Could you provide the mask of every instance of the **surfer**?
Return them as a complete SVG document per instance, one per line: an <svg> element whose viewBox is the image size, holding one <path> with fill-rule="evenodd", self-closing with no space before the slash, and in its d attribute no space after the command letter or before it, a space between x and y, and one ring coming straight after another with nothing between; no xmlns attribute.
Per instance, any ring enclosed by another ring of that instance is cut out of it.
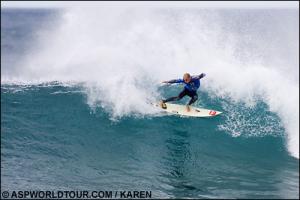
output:
<svg viewBox="0 0 300 200"><path fill-rule="evenodd" d="M184 88L182 92L180 92L178 96L168 98L164 100L161 100L160 105L162 108L166 108L166 104L164 103L171 101L177 101L181 99L185 96L188 95L186 96L192 97L186 106L187 112L191 111L189 106L195 102L198 99L197 90L200 86L200 79L206 76L205 75L204 73L196 76L192 76L188 73L186 73L183 75L183 79L176 79L168 81L164 81L161 83L166 83L170 84L177 83L183 83L185 84Z"/></svg>

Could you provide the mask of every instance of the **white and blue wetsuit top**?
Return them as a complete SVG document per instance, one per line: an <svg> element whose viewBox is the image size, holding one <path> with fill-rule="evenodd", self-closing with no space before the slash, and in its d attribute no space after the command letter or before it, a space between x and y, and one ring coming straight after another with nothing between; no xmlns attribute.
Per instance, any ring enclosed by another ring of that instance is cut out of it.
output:
<svg viewBox="0 0 300 200"><path fill-rule="evenodd" d="M204 77L206 75L203 73L197 76L193 76L191 77L191 81L189 83L185 83L183 79L176 79L168 81L168 83L183 83L185 84L184 88L191 92L196 92L200 86L200 79Z"/></svg>

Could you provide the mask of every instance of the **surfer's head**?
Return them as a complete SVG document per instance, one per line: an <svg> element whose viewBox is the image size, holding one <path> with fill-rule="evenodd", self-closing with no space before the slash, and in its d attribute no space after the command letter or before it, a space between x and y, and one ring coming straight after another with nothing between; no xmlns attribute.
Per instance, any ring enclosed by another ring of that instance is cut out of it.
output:
<svg viewBox="0 0 300 200"><path fill-rule="evenodd" d="M189 73L186 73L183 75L183 79L185 83L189 83L191 81L191 77Z"/></svg>

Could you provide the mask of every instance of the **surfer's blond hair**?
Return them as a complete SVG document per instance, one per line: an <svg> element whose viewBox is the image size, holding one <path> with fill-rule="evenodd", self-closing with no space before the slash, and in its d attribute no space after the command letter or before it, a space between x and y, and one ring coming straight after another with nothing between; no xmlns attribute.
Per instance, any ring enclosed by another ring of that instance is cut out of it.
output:
<svg viewBox="0 0 300 200"><path fill-rule="evenodd" d="M188 73L186 73L183 75L183 79L188 78L190 78L192 76Z"/></svg>

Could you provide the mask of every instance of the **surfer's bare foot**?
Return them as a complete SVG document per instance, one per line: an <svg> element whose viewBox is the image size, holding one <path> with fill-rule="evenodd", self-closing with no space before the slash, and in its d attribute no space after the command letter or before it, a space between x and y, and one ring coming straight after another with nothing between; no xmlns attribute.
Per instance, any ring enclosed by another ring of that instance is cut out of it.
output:
<svg viewBox="0 0 300 200"><path fill-rule="evenodd" d="M188 104L186 107L187 112L190 112L190 106Z"/></svg>
<svg viewBox="0 0 300 200"><path fill-rule="evenodd" d="M159 104L161 108L165 109L166 108L166 104L162 101L160 101L160 104Z"/></svg>

